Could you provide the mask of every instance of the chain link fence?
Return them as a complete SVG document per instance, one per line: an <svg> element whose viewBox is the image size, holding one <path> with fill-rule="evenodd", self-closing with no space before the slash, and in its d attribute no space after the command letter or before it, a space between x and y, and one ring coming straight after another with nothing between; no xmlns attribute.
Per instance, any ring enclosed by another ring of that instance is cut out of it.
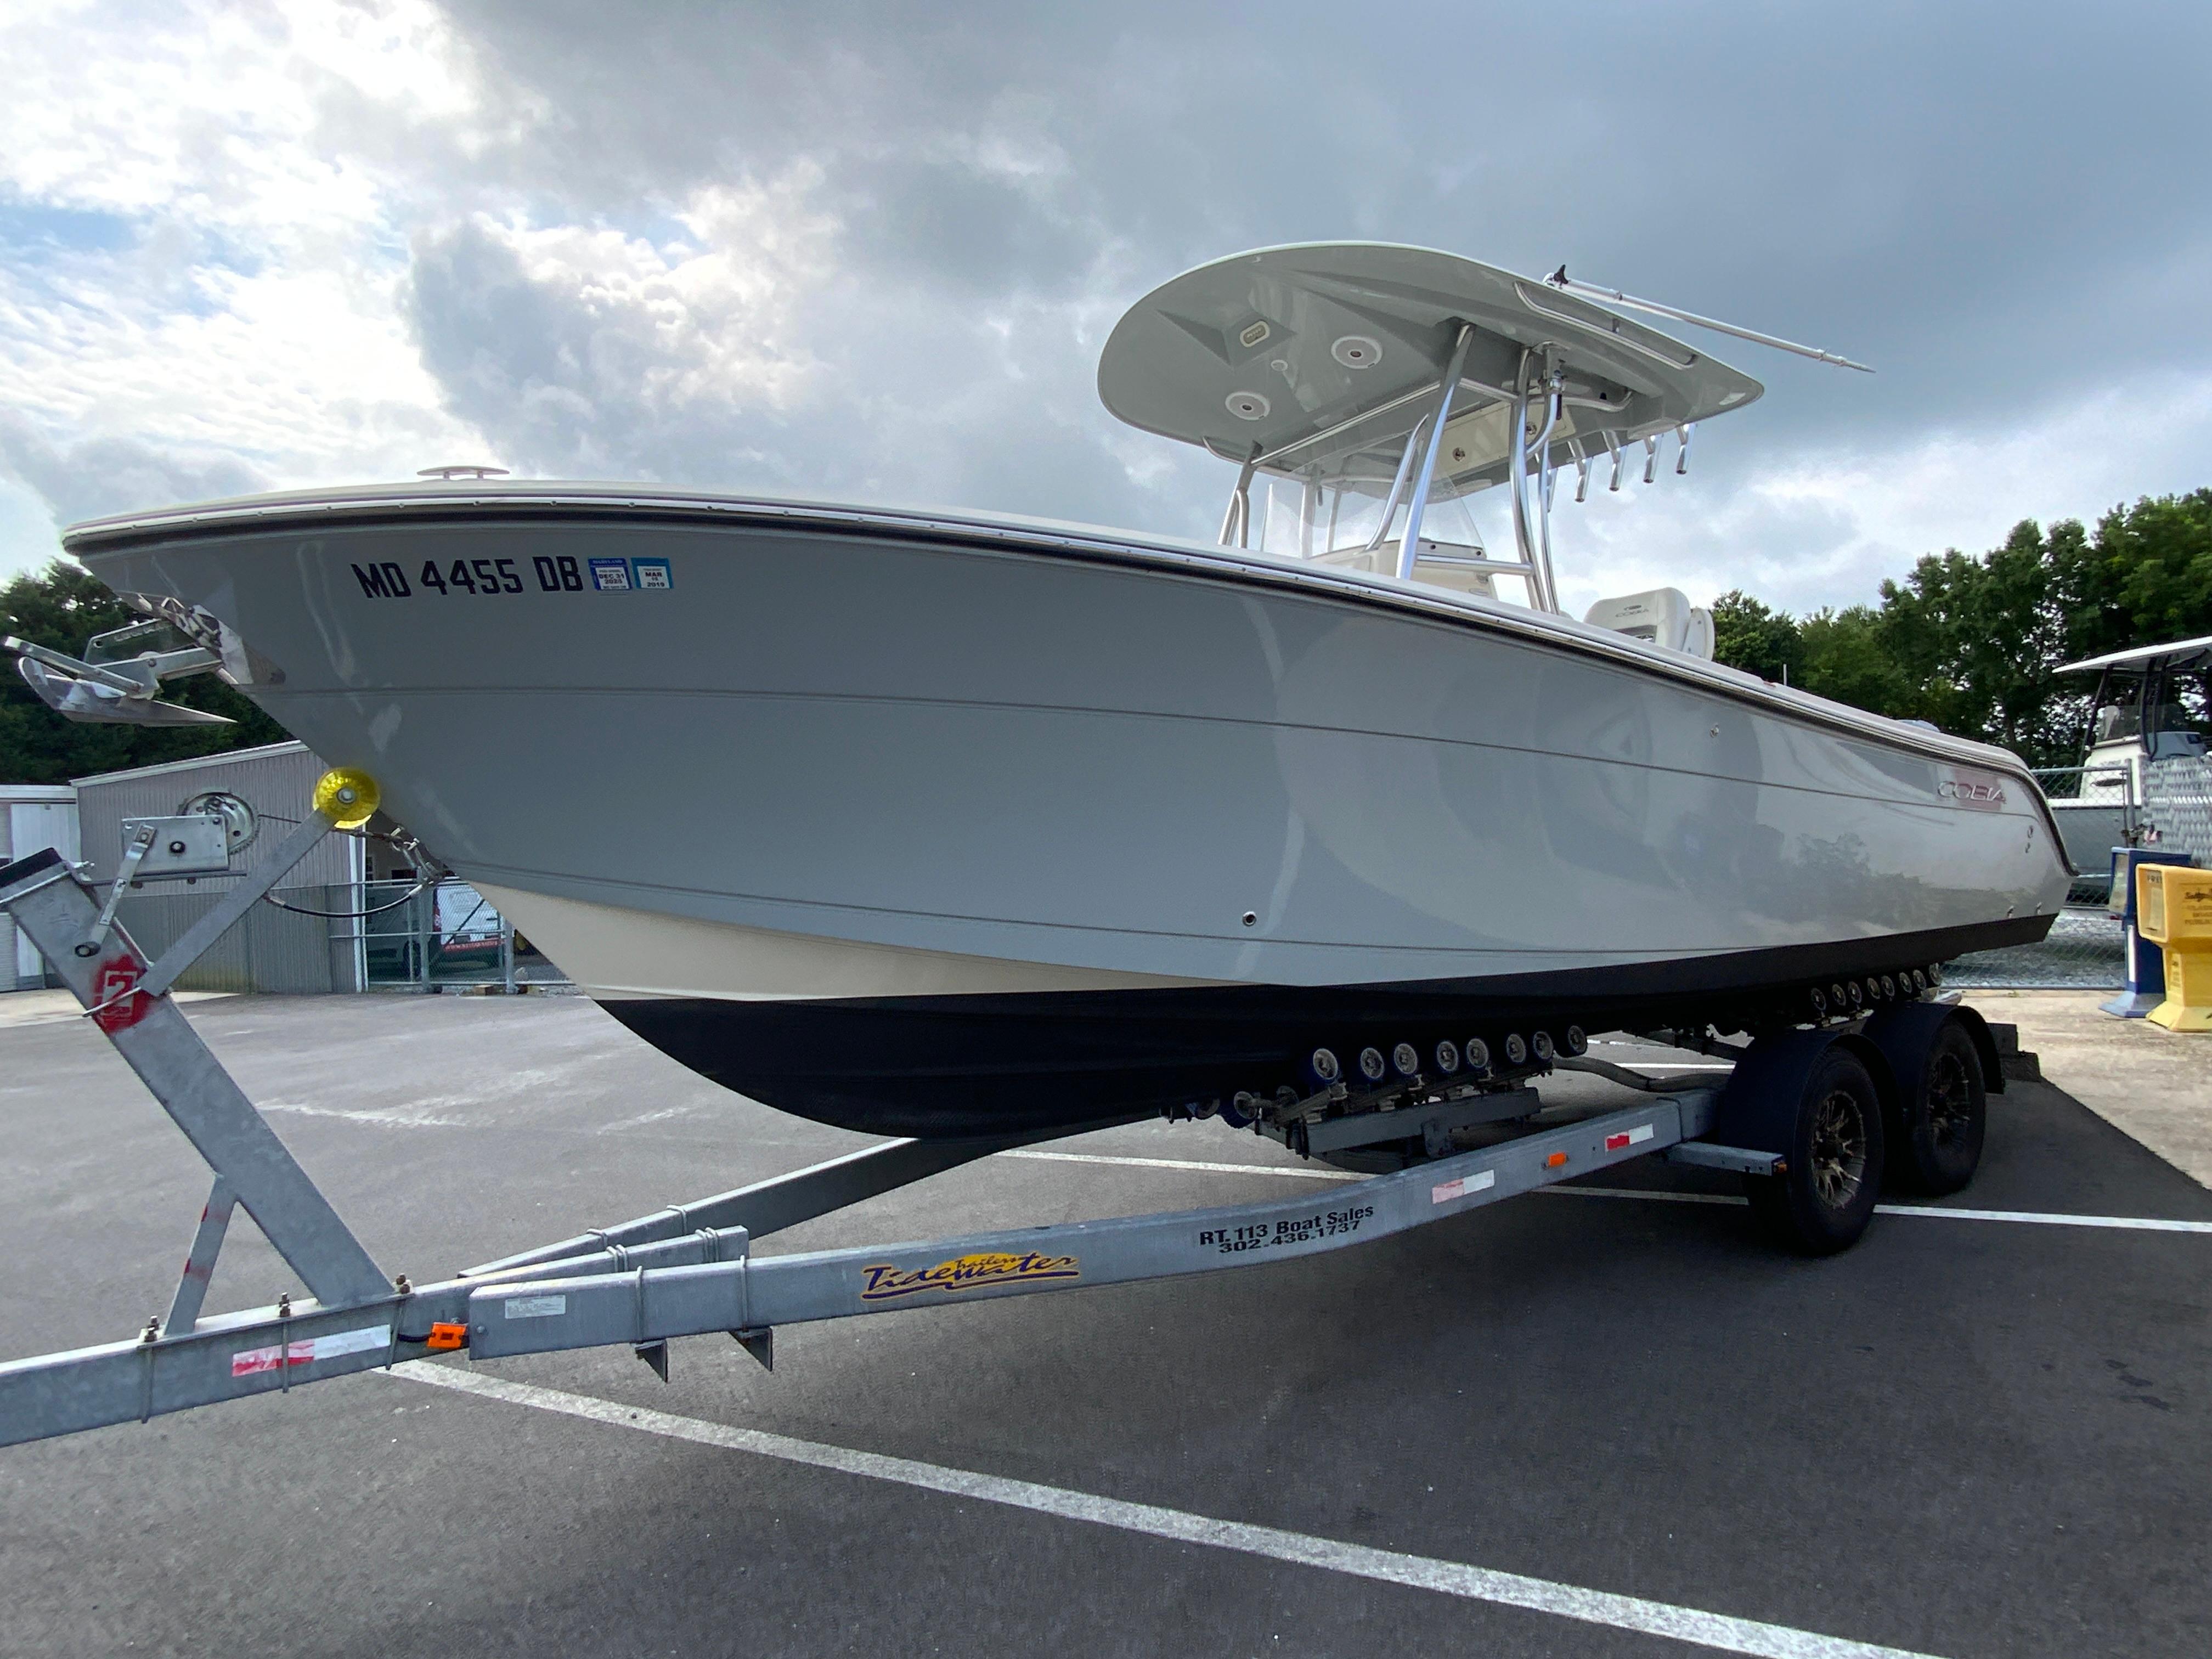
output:
<svg viewBox="0 0 2212 1659"><path fill-rule="evenodd" d="M2162 851L2188 853L2199 867L2212 867L2212 761L2197 758L2178 758L2154 763L2146 768L2144 817L2158 835L2156 844Z"/></svg>
<svg viewBox="0 0 2212 1659"><path fill-rule="evenodd" d="M1947 981L1964 988L2117 989L2125 981L2124 928L2106 908L2109 870L2077 883L2045 939L2036 945L1975 953L1946 965ZM2212 867L2212 763L2194 757L2154 762L2143 769L2143 803L2128 810L2129 829L2137 828L2145 843L2169 852L2185 852L2201 866ZM2081 768L2037 775L2054 799L2071 798L2081 788Z"/></svg>
<svg viewBox="0 0 2212 1659"><path fill-rule="evenodd" d="M240 993L324 994L370 989L434 992L483 989L555 991L571 988L565 975L466 882L449 879L418 891L410 880L310 884L277 888L270 896L278 902L257 904L178 978L180 989ZM224 896L222 887L164 883L126 894L117 914L134 941L150 957L157 957Z"/></svg>
<svg viewBox="0 0 2212 1659"><path fill-rule="evenodd" d="M2080 871L2049 933L2039 943L1969 954L1945 965L1946 982L1966 988L2117 988L2124 981L2124 927L2106 910L2110 883L2110 865L2098 866L2095 848L2069 845L2068 850ZM2136 811L2128 773L2121 768L2108 780L2100 768L2094 782L2121 784L2120 797L2100 835L2081 836L2081 823L2068 818L2069 839L2102 840L2117 844L2136 831ZM2040 769L2033 774L2047 798L2055 803L2075 801L2090 791L2093 781L2089 768Z"/></svg>
<svg viewBox="0 0 2212 1659"><path fill-rule="evenodd" d="M418 891L408 880L365 883L361 909L371 913L360 919L351 937L359 945L364 988L424 991L477 988L556 990L569 988L565 975L466 882L450 878Z"/></svg>
<svg viewBox="0 0 2212 1659"><path fill-rule="evenodd" d="M2063 906L2046 939L2038 943L1969 954L1945 965L1945 984L1963 988L2039 988L2116 989L2123 985L2125 971L2124 926L2100 903Z"/></svg>
<svg viewBox="0 0 2212 1659"><path fill-rule="evenodd" d="M334 991L567 991L568 978L465 880L445 880L419 891L410 879L278 887L270 905L255 905L176 979L183 991L264 991L313 995ZM125 896L117 915L137 948L156 958L224 897L219 887L162 883Z"/></svg>

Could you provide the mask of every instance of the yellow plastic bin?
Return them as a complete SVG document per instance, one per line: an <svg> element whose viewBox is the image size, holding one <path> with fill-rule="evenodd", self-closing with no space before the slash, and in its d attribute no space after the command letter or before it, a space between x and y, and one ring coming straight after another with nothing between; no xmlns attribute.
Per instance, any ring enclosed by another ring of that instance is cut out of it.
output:
<svg viewBox="0 0 2212 1659"><path fill-rule="evenodd" d="M2148 1020L2175 1031L2212 1032L2212 870L2148 864L2137 867L2137 927L2141 938L2161 947L2166 976L2166 1000L2147 1015Z"/></svg>

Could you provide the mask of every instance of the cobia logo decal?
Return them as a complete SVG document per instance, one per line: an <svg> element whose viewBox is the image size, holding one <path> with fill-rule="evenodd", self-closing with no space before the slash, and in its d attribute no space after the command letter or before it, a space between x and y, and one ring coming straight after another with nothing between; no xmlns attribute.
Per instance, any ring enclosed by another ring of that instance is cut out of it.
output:
<svg viewBox="0 0 2212 1659"><path fill-rule="evenodd" d="M1938 797L1971 806L1986 808L2002 805L2006 798L2002 782L1990 774L1978 775L1959 771L1938 782L1937 790Z"/></svg>
<svg viewBox="0 0 2212 1659"><path fill-rule="evenodd" d="M927 1268L908 1269L886 1264L864 1267L860 1300L884 1301L933 1291L953 1292L997 1285L1049 1280L1070 1280L1080 1278L1079 1259L1073 1256L1052 1256L1030 1252L1021 1254L980 1253L955 1257Z"/></svg>

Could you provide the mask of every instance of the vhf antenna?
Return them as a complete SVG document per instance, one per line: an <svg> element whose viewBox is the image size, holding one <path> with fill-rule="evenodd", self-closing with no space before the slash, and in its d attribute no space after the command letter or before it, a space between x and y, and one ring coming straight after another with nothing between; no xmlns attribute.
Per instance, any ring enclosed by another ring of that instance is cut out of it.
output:
<svg viewBox="0 0 2212 1659"><path fill-rule="evenodd" d="M1875 372L1869 366L1832 353L1597 285L1570 278L1564 264L1545 281L1558 289L1592 295L1843 368L1871 374Z"/></svg>

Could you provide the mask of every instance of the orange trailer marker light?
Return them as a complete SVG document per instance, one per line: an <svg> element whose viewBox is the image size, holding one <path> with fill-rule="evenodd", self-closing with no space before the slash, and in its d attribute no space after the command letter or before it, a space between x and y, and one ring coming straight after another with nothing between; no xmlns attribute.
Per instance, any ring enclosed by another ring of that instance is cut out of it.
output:
<svg viewBox="0 0 2212 1659"><path fill-rule="evenodd" d="M466 1342L467 1328L466 1324L441 1322L433 1323L425 1346L436 1351L450 1351L460 1349Z"/></svg>
<svg viewBox="0 0 2212 1659"><path fill-rule="evenodd" d="M1546 1167L1555 1169L1565 1165L1569 1161L1567 1154L1563 1152L1555 1152L1548 1156L1546 1161Z"/></svg>

